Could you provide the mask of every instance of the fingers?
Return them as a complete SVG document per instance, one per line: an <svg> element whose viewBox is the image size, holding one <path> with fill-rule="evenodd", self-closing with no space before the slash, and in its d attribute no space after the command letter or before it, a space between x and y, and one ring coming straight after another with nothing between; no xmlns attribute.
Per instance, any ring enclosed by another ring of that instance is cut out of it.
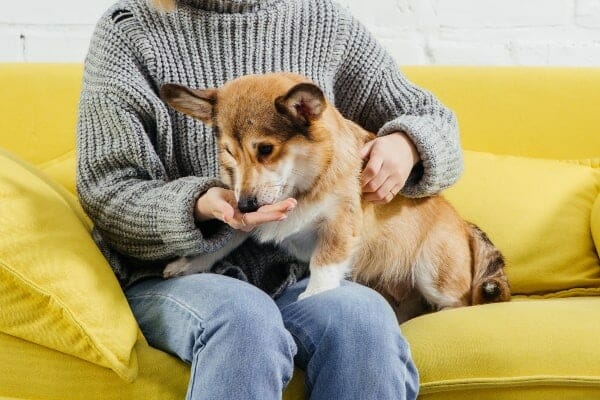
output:
<svg viewBox="0 0 600 400"><path fill-rule="evenodd" d="M227 218L225 222L232 227L236 229L248 232L261 225L270 222L281 221L287 218L287 214L280 212L270 212L266 213L258 212L253 212L251 213L238 213L231 218Z"/></svg>
<svg viewBox="0 0 600 400"><path fill-rule="evenodd" d="M384 204L390 202L401 189L404 186L412 165L406 164L410 162L400 157L392 145L384 141L386 137L375 139L361 148L361 157L368 156L368 161L363 170L360 180L364 199L377 204Z"/></svg>
<svg viewBox="0 0 600 400"><path fill-rule="evenodd" d="M377 177L380 173L383 165L383 159L376 156L372 156L367 163L362 172L361 177L361 185L364 191L367 186L369 186L368 191L375 191L387 177L386 175L381 182L377 182L371 183L371 181Z"/></svg>
<svg viewBox="0 0 600 400"><path fill-rule="evenodd" d="M363 183L362 188L363 193L373 193L380 189L383 185L390 177L389 171L385 170L382 165L377 172L373 176L371 170L368 171L367 177L372 175L371 179L367 181L365 180L368 178L364 178L365 182Z"/></svg>
<svg viewBox="0 0 600 400"><path fill-rule="evenodd" d="M363 160L368 158L370 154L372 148L375 143L375 140L371 140L364 145L360 151L360 156Z"/></svg>
<svg viewBox="0 0 600 400"><path fill-rule="evenodd" d="M379 160L375 160L376 167L371 168L368 164L363 172L362 181L363 182L362 189L365 199L371 201L381 201L387 199L390 201L399 191L403 184L402 176L398 174L392 162L382 162L379 165ZM372 158L369 163L374 159Z"/></svg>
<svg viewBox="0 0 600 400"><path fill-rule="evenodd" d="M265 205L261 207L256 211L265 212L271 212L280 211L284 212L291 211L297 205L297 201L292 198L288 198L288 199L272 204Z"/></svg>
<svg viewBox="0 0 600 400"><path fill-rule="evenodd" d="M372 202L376 204L384 204L389 202L397 195L400 190L402 186L398 183L396 179L389 177L384 183L373 192L365 193L363 194L363 198L368 201Z"/></svg>
<svg viewBox="0 0 600 400"><path fill-rule="evenodd" d="M281 221L287 218L287 214L284 212L254 212L243 214L239 217L239 229L247 231L251 230L260 225L270 222Z"/></svg>
<svg viewBox="0 0 600 400"><path fill-rule="evenodd" d="M288 213L294 209L297 204L295 199L290 198L280 202L260 207L257 211L248 213L243 213L236 209L233 215L224 219L224 221L235 229L243 230L247 232L264 223L281 221L287 218Z"/></svg>
<svg viewBox="0 0 600 400"><path fill-rule="evenodd" d="M296 207L297 202L294 198L289 198L277 203L266 205L259 208L256 212L246 213L242 213L237 207L237 201L234 192L228 189L217 187L213 187L207 191L204 195L199 198L196 204L195 214L200 221L204 221L210 219L217 219L229 224L232 228L245 231L249 231L262 224L276 221L280 221L286 218L288 213Z"/></svg>

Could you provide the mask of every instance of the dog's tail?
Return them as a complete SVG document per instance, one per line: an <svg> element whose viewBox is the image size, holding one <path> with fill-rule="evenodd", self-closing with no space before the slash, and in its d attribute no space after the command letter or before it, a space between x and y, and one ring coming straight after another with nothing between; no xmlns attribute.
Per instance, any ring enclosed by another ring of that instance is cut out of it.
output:
<svg viewBox="0 0 600 400"><path fill-rule="evenodd" d="M483 231L473 224L469 224L470 236L470 245L472 257L472 296L471 305L505 301L510 300L510 287L504 271L505 261L501 253L493 244Z"/></svg>

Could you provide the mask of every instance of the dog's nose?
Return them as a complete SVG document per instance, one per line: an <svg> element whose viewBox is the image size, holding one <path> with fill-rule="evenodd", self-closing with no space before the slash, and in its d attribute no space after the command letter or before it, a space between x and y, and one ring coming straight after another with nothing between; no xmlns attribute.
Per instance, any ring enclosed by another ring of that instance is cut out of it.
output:
<svg viewBox="0 0 600 400"><path fill-rule="evenodd" d="M252 212L256 211L259 207L257 198L254 196L242 196L238 202L238 208L241 212L246 213Z"/></svg>

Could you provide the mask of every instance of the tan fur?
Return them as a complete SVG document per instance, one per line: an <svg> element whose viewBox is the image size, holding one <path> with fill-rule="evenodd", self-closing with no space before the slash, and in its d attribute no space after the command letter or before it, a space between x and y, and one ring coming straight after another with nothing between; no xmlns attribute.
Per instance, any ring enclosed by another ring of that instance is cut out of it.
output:
<svg viewBox="0 0 600 400"><path fill-rule="evenodd" d="M171 11L175 10L177 6L176 4L176 0L148 0L151 6L160 11Z"/></svg>
<svg viewBox="0 0 600 400"><path fill-rule="evenodd" d="M332 104L328 103L314 85L304 85L303 90L295 90L309 81L303 76L280 73L247 76L230 81L213 93L217 98L206 100L205 91L196 92L163 90L163 98L176 108L205 121L210 121L218 127L223 181L232 187L238 197L256 195L261 204L271 203L292 196L298 200L298 206L286 221L266 224L257 228L253 234L258 240L278 242L301 258L309 260L312 275L307 296L336 286L326 281L340 278L349 268L353 279L379 290L394 307L401 321L428 311L510 299L507 279L503 272L504 262L499 252L479 229L464 221L441 195L413 200L399 195L385 205L376 205L361 200L360 175L363 161L359 156L359 149L375 135L344 118ZM309 126L305 132L287 132L289 121L305 121ZM272 152L263 158L257 150L262 145L273 146ZM315 242L308 255L301 245L315 237ZM293 167L282 183L280 175L287 165ZM212 113L206 114L206 106L211 104Z"/></svg>

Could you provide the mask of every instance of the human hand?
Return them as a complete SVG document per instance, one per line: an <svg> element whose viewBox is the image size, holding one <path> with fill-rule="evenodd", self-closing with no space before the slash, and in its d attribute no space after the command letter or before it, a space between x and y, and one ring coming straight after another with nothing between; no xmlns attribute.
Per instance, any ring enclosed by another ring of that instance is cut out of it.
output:
<svg viewBox="0 0 600 400"><path fill-rule="evenodd" d="M295 199L289 198L280 202L260 207L257 211L248 213L242 213L238 208L234 193L231 190L218 187L212 187L199 197L195 206L195 217L200 221L205 221L211 219L217 219L229 224L232 228L248 232L260 225L268 222L281 221L287 218L287 213L294 209L297 204Z"/></svg>
<svg viewBox="0 0 600 400"><path fill-rule="evenodd" d="M413 167L420 158L415 146L405 132L395 132L385 136L379 137L366 143L361 150L360 155L367 163L361 175L361 184L363 192L363 198L376 204L384 204L390 202L404 186Z"/></svg>

